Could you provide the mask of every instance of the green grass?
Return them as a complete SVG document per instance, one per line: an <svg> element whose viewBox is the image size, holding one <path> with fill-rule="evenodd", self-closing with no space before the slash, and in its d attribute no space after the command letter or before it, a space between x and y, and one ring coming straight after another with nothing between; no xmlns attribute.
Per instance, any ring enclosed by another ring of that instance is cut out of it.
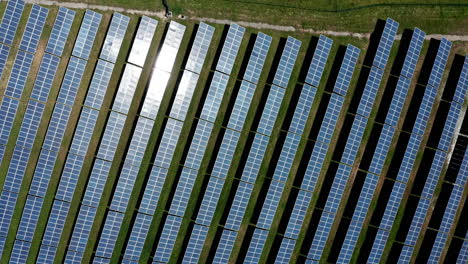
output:
<svg viewBox="0 0 468 264"><path fill-rule="evenodd" d="M137 9L154 11L155 10L161 11L163 8L162 1L156 0L144 0L132 1L130 2L126 0L67 0L66 2L87 3L85 4L96 5L108 6L121 7L127 9Z"/></svg>

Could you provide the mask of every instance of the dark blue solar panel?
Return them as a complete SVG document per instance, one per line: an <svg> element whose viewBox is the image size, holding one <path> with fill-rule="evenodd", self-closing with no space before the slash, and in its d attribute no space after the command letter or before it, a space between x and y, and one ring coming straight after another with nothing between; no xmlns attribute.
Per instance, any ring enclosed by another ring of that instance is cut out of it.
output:
<svg viewBox="0 0 468 264"><path fill-rule="evenodd" d="M65 133L65 130L67 126L68 119L71 113L72 107L60 104L56 104L53 112L45 138L43 145L43 149L52 150L50 151L58 152L61 146L62 140Z"/></svg>
<svg viewBox="0 0 468 264"><path fill-rule="evenodd" d="M128 25L130 18L119 13L114 13L102 48L99 58L115 63L120 50L121 45L125 36Z"/></svg>
<svg viewBox="0 0 468 264"><path fill-rule="evenodd" d="M34 56L33 54L22 51L18 51L17 55L15 59L10 77L8 81L7 86L5 91L5 95L9 96L20 99L26 84L27 79L31 66Z"/></svg>
<svg viewBox="0 0 468 264"><path fill-rule="evenodd" d="M383 70L386 66L389 55L398 29L399 23L395 21L390 18L387 18L386 22L376 53L373 63L374 66L379 68Z"/></svg>
<svg viewBox="0 0 468 264"><path fill-rule="evenodd" d="M241 27L236 24L231 24L224 43L216 68L216 70L224 73L230 75L241 44L242 40L245 30L245 28Z"/></svg>
<svg viewBox="0 0 468 264"><path fill-rule="evenodd" d="M0 196L0 237L7 237L9 227L13 214L18 195L19 194L15 193L3 190ZM0 244L0 248L3 248L4 244ZM0 243L4 243L4 241L0 241Z"/></svg>
<svg viewBox="0 0 468 264"><path fill-rule="evenodd" d="M200 256L208 231L209 228L206 226L198 225L194 225L193 230L192 230L185 254L183 259L183 263L197 263L199 260Z"/></svg>
<svg viewBox="0 0 468 264"><path fill-rule="evenodd" d="M2 44L0 44L0 77L2 76L3 70L5 66L6 61L7 61L10 49L10 47Z"/></svg>
<svg viewBox="0 0 468 264"><path fill-rule="evenodd" d="M117 240L120 228L123 220L124 214L112 211L109 211L106 217L106 220L103 229L99 238L99 241L95 255L107 258L111 258L114 247Z"/></svg>
<svg viewBox="0 0 468 264"><path fill-rule="evenodd" d="M138 213L136 217L135 221L132 227L132 229L125 251L123 258L138 261L138 260L143 249L144 243L150 227L152 219L152 216L147 215Z"/></svg>
<svg viewBox="0 0 468 264"><path fill-rule="evenodd" d="M168 262L172 252L180 226L182 222L182 218L170 215L167 218L166 222L162 231L161 236L157 245L155 255L153 260L166 263Z"/></svg>
<svg viewBox="0 0 468 264"><path fill-rule="evenodd" d="M33 5L29 16L19 48L28 52L35 53L38 44L42 33L43 28L47 18L48 13L48 9L37 5Z"/></svg>
<svg viewBox="0 0 468 264"><path fill-rule="evenodd" d="M202 22L199 25L196 36L193 43L186 65L185 64L185 69L193 72L199 74L202 70L203 65L215 30L215 28Z"/></svg>
<svg viewBox="0 0 468 264"><path fill-rule="evenodd" d="M387 125L383 125L383 127L373 156L369 167L368 171L379 176L382 172L382 170L390 148L393 137L395 133L395 128L391 127Z"/></svg>
<svg viewBox="0 0 468 264"><path fill-rule="evenodd" d="M64 104L70 105L74 105L75 98L83 76L87 61L75 57L71 57L65 73L64 78L57 100L57 102Z"/></svg>
<svg viewBox="0 0 468 264"><path fill-rule="evenodd" d="M306 77L305 82L315 87L319 87L321 79L328 57L331 48L334 41L322 35L320 35L318 43L316 48Z"/></svg>
<svg viewBox="0 0 468 264"><path fill-rule="evenodd" d="M84 104L85 105L96 109L100 109L109 84L114 66L114 64L102 60L98 60L86 97Z"/></svg>
<svg viewBox="0 0 468 264"><path fill-rule="evenodd" d="M333 135L344 101L344 97L333 93L331 95L329 103L326 111L316 140L324 143L329 144Z"/></svg>
<svg viewBox="0 0 468 264"><path fill-rule="evenodd" d="M73 47L72 55L83 59L88 60L95 38L103 15L90 10L86 10L75 44L74 49Z"/></svg>
<svg viewBox="0 0 468 264"><path fill-rule="evenodd" d="M244 263L253 264L260 263L260 257L268 235L268 231L266 230L256 228L253 235L251 239L251 243L250 244L244 260Z"/></svg>
<svg viewBox="0 0 468 264"><path fill-rule="evenodd" d="M41 249L46 248L48 252L53 252L54 255L59 244L60 237L63 231L63 228L66 222L66 219L70 206L69 202L64 202L59 200L55 200L52 207L49 217L48 221L42 241Z"/></svg>
<svg viewBox="0 0 468 264"><path fill-rule="evenodd" d="M40 101L46 102L56 74L60 60L58 57L45 53L42 60L33 88L31 95L31 98Z"/></svg>
<svg viewBox="0 0 468 264"><path fill-rule="evenodd" d="M418 28L414 28L414 29L409 47L402 67L401 74L403 76L409 79L411 79L413 76L418 60L424 41L425 35L425 33Z"/></svg>
<svg viewBox="0 0 468 264"><path fill-rule="evenodd" d="M260 120L258 125L257 132L265 135L270 136L273 130L274 125L280 108L284 97L285 90L277 86L273 85L270 89Z"/></svg>
<svg viewBox="0 0 468 264"><path fill-rule="evenodd" d="M356 115L347 140L341 161L341 162L346 164L353 165L356 158L357 153L361 144L361 142L368 119L362 116Z"/></svg>
<svg viewBox="0 0 468 264"><path fill-rule="evenodd" d="M2 22L0 25L0 42L10 45L12 45L15 34L20 21L21 15L23 11L25 3L23 0L19 0L15 1L8 1L3 17Z"/></svg>
<svg viewBox="0 0 468 264"><path fill-rule="evenodd" d="M278 250L277 256L275 262L276 263L285 263L283 264L289 263L290 259L291 259L296 242L296 241L291 239L283 238L282 242L279 249Z"/></svg>
<svg viewBox="0 0 468 264"><path fill-rule="evenodd" d="M76 12L72 10L62 7L60 7L53 27L50 36L46 49L46 52L59 56L61 56L63 52L73 22Z"/></svg>
<svg viewBox="0 0 468 264"><path fill-rule="evenodd" d="M36 260L36 263L41 264L53 263L53 262L55 258L56 248L54 247L46 246L44 245L40 248L38 256Z"/></svg>
<svg viewBox="0 0 468 264"><path fill-rule="evenodd" d="M8 97L3 97L2 104L1 102L0 109L0 144L2 145L6 145L12 128L19 102L18 100L12 99ZM0 159L1 160L3 159L3 155Z"/></svg>
<svg viewBox="0 0 468 264"><path fill-rule="evenodd" d="M19 264L26 263L29 250L31 246L31 243L29 242L24 241L16 240L13 246L13 247L12 253L10 257L9 263Z"/></svg>
<svg viewBox="0 0 468 264"><path fill-rule="evenodd" d="M345 96L347 92L348 87L351 81L356 64L358 58L360 53L360 49L352 45L348 44L336 81L334 87L333 91L343 96Z"/></svg>
<svg viewBox="0 0 468 264"><path fill-rule="evenodd" d="M397 84L393 97L390 104L389 110L386 117L385 122L387 124L391 126L395 127L398 125L398 121L400 117L402 108L403 108L411 82L411 79L409 79L401 77L398 81Z"/></svg>
<svg viewBox="0 0 468 264"><path fill-rule="evenodd" d="M459 103L459 104L463 104L464 100L465 99L468 87L468 56L466 56L465 59L462 71L459 78L458 82L453 99L453 101ZM0 73L1 75L1 71L0 69Z"/></svg>
<svg viewBox="0 0 468 264"><path fill-rule="evenodd" d="M44 199L39 197L28 195L26 201L25 205L21 219L16 237L16 239L20 240L29 241L31 242L33 238L38 220L41 207Z"/></svg>
<svg viewBox="0 0 468 264"><path fill-rule="evenodd" d="M370 116L375 99L380 86L381 80L382 80L383 70L378 68L372 67L371 71L369 75L365 86L364 91L362 96L356 113L366 117Z"/></svg>
<svg viewBox="0 0 468 264"><path fill-rule="evenodd" d="M310 111L314 101L315 96L317 89L311 86L304 84L297 104L291 122L290 126L288 130L299 135L303 133L307 120L308 120Z"/></svg>
<svg viewBox="0 0 468 264"><path fill-rule="evenodd" d="M436 57L436 58L432 67L431 73L428 81L428 85L432 86L438 89L441 83L443 75L450 51L452 44L451 42L444 38L442 38Z"/></svg>
<svg viewBox="0 0 468 264"><path fill-rule="evenodd" d="M279 62L278 66L276 70L274 79L273 80L273 84L285 88L288 86L289 80L295 64L299 50L301 46L301 41L291 37L288 37Z"/></svg>
<svg viewBox="0 0 468 264"><path fill-rule="evenodd" d="M243 79L252 83L258 83L264 64L268 51L270 47L272 38L269 36L260 32L257 36L252 52L250 56L249 61L246 67L246 70L243 77Z"/></svg>

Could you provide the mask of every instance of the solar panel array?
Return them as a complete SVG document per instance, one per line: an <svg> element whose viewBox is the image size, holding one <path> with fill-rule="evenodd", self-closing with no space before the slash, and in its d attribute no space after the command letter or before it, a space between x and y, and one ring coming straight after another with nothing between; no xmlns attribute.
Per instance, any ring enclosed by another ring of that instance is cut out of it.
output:
<svg viewBox="0 0 468 264"><path fill-rule="evenodd" d="M108 19L91 10L77 11L61 8L49 15L49 9L32 4L20 39L16 32L26 4L21 0L8 2L0 27L0 75L8 74L0 100L0 220L0 262L21 263L83 262L110 263L234 262L253 263L327 262L348 263L356 259L373 263L397 258L403 263L418 261L438 262L448 258L461 263L466 260L468 248L460 214L466 180L467 156L462 121L467 88L468 58L453 64L451 73L457 75L456 83L447 81L445 89L453 89L450 96L443 95L435 124L430 123L433 105L437 105L451 46L444 37L435 47L436 53L423 63L427 73L420 76L413 99L408 99L426 34L416 27L409 38L401 40L397 73L392 70L385 89L393 89L387 103L376 106L386 76L399 23L389 18L376 31L378 35L358 79L353 78L361 50L351 45L340 47L334 64L330 60L336 49L325 35L312 39L304 65L300 65L306 48L302 40L289 37L277 42L272 37L232 24L222 32L203 22L193 28L171 21L157 31L158 20L143 16L134 30L130 18L116 12ZM402 198L409 193L416 207L413 213ZM446 205L437 195L450 184ZM428 169L418 168L417 156L423 154ZM53 27L43 33L46 21L54 21ZM420 249L420 240L429 245L427 252ZM401 122L409 102L410 108L405 123ZM393 224L398 216L409 224ZM348 100L353 86L357 88L353 100ZM370 208L375 202L382 215ZM381 184L390 197L382 197ZM440 212L440 222L430 218ZM123 67L113 65L126 58ZM432 138L436 139L424 146L426 137ZM98 37L99 30L105 30L105 37ZM427 135L426 126L436 132ZM361 148L368 160L361 160ZM399 232L397 238L390 237L391 232ZM165 39L152 41L157 34ZM375 229L375 238L368 235ZM19 47L12 47L14 39Z"/></svg>

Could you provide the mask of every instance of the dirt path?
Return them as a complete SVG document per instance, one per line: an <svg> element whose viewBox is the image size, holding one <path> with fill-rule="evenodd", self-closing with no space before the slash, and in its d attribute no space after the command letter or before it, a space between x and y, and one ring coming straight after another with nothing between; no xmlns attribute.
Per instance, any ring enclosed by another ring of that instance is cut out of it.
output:
<svg viewBox="0 0 468 264"><path fill-rule="evenodd" d="M369 39L370 33L341 32L339 31L321 31L310 29L298 29L294 27L252 22L227 20L202 17L186 17L189 19L211 23L224 24L236 23L242 26L259 29L267 29L281 31L290 31L304 32L314 34L321 34L329 36L342 36ZM59 5L65 7L79 9L92 9L106 11L126 12L131 14L151 16L155 16L162 19L165 19L164 12L163 10L156 12L147 10L129 9L111 6L95 5L83 3L64 2L48 0L26 0L24 2L45 5ZM439 39L443 37L451 41L468 41L468 35L452 35L430 34L426 35L426 39L434 38ZM397 35L397 39L401 39L401 35Z"/></svg>

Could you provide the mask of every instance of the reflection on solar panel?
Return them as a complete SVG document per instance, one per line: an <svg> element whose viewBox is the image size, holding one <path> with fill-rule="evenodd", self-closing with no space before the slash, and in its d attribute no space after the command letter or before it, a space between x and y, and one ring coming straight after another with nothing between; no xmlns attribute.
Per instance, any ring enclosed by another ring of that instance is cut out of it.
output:
<svg viewBox="0 0 468 264"><path fill-rule="evenodd" d="M70 30L75 16L76 12L72 10L66 8L60 7L53 27L50 36L46 49L46 52L59 56L61 56L63 52Z"/></svg>
<svg viewBox="0 0 468 264"><path fill-rule="evenodd" d="M42 31L44 25L48 14L48 9L37 5L33 5L31 11L21 42L19 48L28 52L35 53Z"/></svg>
<svg viewBox="0 0 468 264"><path fill-rule="evenodd" d="M0 42L8 45L12 45L15 34L20 21L21 15L23 11L25 3L23 0L19 0L15 1L8 1L7 4L2 21L0 25Z"/></svg>
<svg viewBox="0 0 468 264"><path fill-rule="evenodd" d="M103 45L100 55L100 59L106 60L115 63L120 50L121 45L125 36L125 34L130 18L119 13L114 13Z"/></svg>
<svg viewBox="0 0 468 264"><path fill-rule="evenodd" d="M226 37L222 51L216 67L217 71L230 75L236 58L238 53L243 36L244 36L245 28L241 27L236 24L231 24L228 33Z"/></svg>
<svg viewBox="0 0 468 264"><path fill-rule="evenodd" d="M143 67L153 38L154 33L158 24L157 20L150 18L144 15L141 19L135 38L132 45L132 48L129 55L128 60L129 63L132 63L138 66Z"/></svg>
<svg viewBox="0 0 468 264"><path fill-rule="evenodd" d="M102 17L102 15L90 10L86 10L75 44L74 49L73 47L72 55L83 59L88 60L91 51Z"/></svg>

